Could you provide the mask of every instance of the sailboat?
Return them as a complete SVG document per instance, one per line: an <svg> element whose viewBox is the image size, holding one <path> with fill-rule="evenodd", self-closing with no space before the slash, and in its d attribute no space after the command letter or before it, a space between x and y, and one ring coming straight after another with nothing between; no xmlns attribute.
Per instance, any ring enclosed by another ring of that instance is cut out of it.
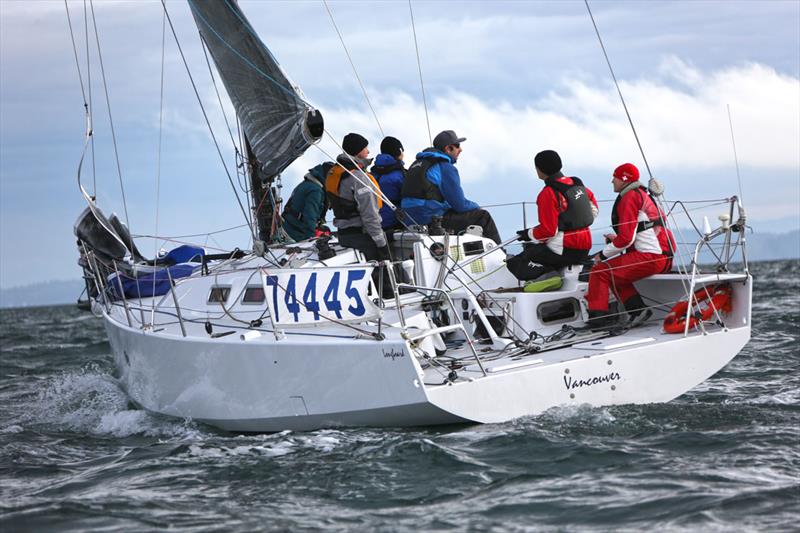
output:
<svg viewBox="0 0 800 533"><path fill-rule="evenodd" d="M121 384L133 401L147 411L196 421L234 432L266 432L348 426L395 427L466 423L495 423L538 414L555 406L588 404L594 406L667 402L685 393L722 369L750 341L752 281L744 251L745 213L738 198L730 197L718 228L707 227L699 235L689 267L644 279L636 285L654 314L636 328L586 329L585 283L579 265L562 269L563 287L551 292L525 292L505 266L507 241L499 245L476 232L453 235L423 227L408 227L394 234L395 268L380 269L393 290L390 298L377 289L371 273L381 264L365 260L360 251L340 246L335 236L287 244L276 241L280 205L274 179L326 132L321 112L309 104L258 37L236 2L188 0L196 25L223 81L242 127L252 203L254 241L251 249L209 255L202 246L180 246L155 259L144 258L125 224L115 216L106 216L81 186L88 205L75 224L80 260L94 312L103 319ZM714 266L700 269L698 255L714 241L720 243ZM744 266L732 272L734 255L741 254Z"/></svg>

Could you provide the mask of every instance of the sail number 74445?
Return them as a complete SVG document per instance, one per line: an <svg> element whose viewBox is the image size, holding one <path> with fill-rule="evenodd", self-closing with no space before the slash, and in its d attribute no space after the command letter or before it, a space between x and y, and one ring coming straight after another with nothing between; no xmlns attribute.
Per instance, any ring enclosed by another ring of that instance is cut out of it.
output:
<svg viewBox="0 0 800 533"><path fill-rule="evenodd" d="M355 269L318 270L312 269L297 270L264 276L264 281L267 303L275 324L289 324L314 323L327 318L340 320L359 319L367 319L377 311L367 296L367 291L370 278L368 274L370 269L359 268Z"/></svg>

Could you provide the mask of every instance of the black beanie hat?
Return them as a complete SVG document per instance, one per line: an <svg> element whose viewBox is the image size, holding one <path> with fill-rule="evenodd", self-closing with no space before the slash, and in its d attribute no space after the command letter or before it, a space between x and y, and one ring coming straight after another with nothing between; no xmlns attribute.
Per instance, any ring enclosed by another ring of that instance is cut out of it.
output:
<svg viewBox="0 0 800 533"><path fill-rule="evenodd" d="M404 150L403 146L400 140L396 138L391 136L386 136L382 141L380 145L381 154L382 153L389 155L395 158L395 159L399 159L400 155Z"/></svg>
<svg viewBox="0 0 800 533"><path fill-rule="evenodd" d="M562 169L562 162L558 153L552 150L546 150L538 153L535 157L534 162L536 167L541 171L548 176L554 175Z"/></svg>
<svg viewBox="0 0 800 533"><path fill-rule="evenodd" d="M368 140L359 134L353 133L349 133L343 138L342 147L345 153L351 156L354 156L363 150L368 144Z"/></svg>

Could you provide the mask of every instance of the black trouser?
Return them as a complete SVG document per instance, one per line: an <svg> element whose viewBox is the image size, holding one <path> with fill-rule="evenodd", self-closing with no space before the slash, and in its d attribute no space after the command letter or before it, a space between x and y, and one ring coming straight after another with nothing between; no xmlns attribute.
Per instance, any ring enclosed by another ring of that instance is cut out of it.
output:
<svg viewBox="0 0 800 533"><path fill-rule="evenodd" d="M471 225L477 225L483 227L483 236L491 239L498 244L502 243L498 230L492 217L485 209L476 209L461 213L450 210L445 213L442 220L442 226L447 229L457 234Z"/></svg>
<svg viewBox="0 0 800 533"><path fill-rule="evenodd" d="M507 269L521 281L533 280L546 273L568 266L582 264L588 260L588 250L580 250L568 248L564 248L561 255L555 253L543 243L525 244L522 253L507 259Z"/></svg>
<svg viewBox="0 0 800 533"><path fill-rule="evenodd" d="M370 236L363 233L361 228L347 228L338 232L338 240L340 245L345 247L357 249L362 252L368 261L374 261L378 260L378 247ZM389 275L385 271L383 266L373 269L372 278L375 286L380 288L383 297L388 298L393 296ZM383 281L381 286L381 277Z"/></svg>

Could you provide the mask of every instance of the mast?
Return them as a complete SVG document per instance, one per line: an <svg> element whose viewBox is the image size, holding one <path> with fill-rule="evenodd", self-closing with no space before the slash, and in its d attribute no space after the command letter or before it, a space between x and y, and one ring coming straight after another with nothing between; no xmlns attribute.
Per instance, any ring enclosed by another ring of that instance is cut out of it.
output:
<svg viewBox="0 0 800 533"><path fill-rule="evenodd" d="M324 123L320 112L306 101L299 87L293 84L264 44L259 38L234 0L187 0L202 38L209 50L228 94L235 108L244 133L255 225L258 229L259 239L270 243L274 238L272 227L275 194L273 184L278 175L323 135Z"/></svg>

